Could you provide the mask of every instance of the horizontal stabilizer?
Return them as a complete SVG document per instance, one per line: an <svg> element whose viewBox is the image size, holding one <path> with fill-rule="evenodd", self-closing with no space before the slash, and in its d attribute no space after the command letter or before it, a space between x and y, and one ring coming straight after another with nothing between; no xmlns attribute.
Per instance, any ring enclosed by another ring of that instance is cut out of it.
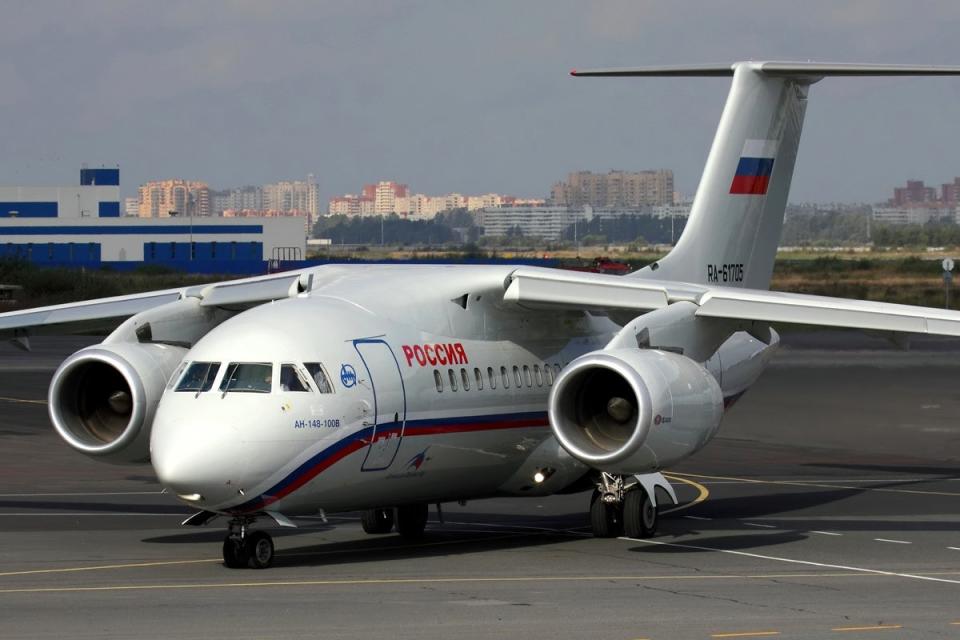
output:
<svg viewBox="0 0 960 640"><path fill-rule="evenodd" d="M773 77L800 77L819 78L833 76L837 77L876 76L945 76L960 75L960 66L867 64L849 63L778 62L739 62L730 64L676 65L623 68L572 70L571 75L577 77L731 77L738 66L748 66L765 75Z"/></svg>

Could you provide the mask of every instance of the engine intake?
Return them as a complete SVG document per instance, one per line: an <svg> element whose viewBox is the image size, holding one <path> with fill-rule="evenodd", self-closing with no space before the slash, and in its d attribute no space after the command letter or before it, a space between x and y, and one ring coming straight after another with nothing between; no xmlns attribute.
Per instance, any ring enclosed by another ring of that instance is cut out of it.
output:
<svg viewBox="0 0 960 640"><path fill-rule="evenodd" d="M573 361L557 378L550 395L549 416L552 430L560 443L571 455L589 466L613 473L644 473L659 470L690 455L707 443L717 431L723 414L723 397L717 381L703 366L681 355L657 350L616 349L589 353Z"/></svg>
<svg viewBox="0 0 960 640"><path fill-rule="evenodd" d="M149 435L154 413L167 381L186 352L185 348L161 344L105 343L78 351L62 363L53 376L49 391L49 414L56 430L69 445L85 454L118 463L133 463L149 461Z"/></svg>

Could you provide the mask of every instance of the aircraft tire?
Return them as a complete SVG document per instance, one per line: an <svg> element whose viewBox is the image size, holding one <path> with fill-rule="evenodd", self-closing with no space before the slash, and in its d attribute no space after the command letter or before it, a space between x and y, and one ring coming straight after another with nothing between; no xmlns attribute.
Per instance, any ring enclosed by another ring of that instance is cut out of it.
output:
<svg viewBox="0 0 960 640"><path fill-rule="evenodd" d="M243 568L247 566L249 559L244 541L237 537L228 535L224 540L223 545L223 558L225 566L232 569Z"/></svg>
<svg viewBox="0 0 960 640"><path fill-rule="evenodd" d="M647 492L642 487L637 487L625 493L624 502L624 513L623 520L625 536L635 538L646 538L651 537L655 534L658 523L658 510L653 504Z"/></svg>
<svg viewBox="0 0 960 640"><path fill-rule="evenodd" d="M257 531L248 536L244 542L245 551L248 559L248 567L255 569L264 569L271 566L274 559L275 549L274 544L270 535L263 531Z"/></svg>
<svg viewBox="0 0 960 640"><path fill-rule="evenodd" d="M361 524L365 533L370 534L383 534L390 533L393 528L394 522L394 515L392 509L378 508L363 511L361 515Z"/></svg>
<svg viewBox="0 0 960 640"><path fill-rule="evenodd" d="M426 524L428 516L428 506L425 504L399 506L396 511L396 522L397 532L405 538L414 539L422 537Z"/></svg>
<svg viewBox="0 0 960 640"><path fill-rule="evenodd" d="M590 511L590 515L591 527L594 537L603 538L615 537L621 533L623 524L622 519L622 515L618 505L606 503L602 500L600 492L595 490L591 496Z"/></svg>

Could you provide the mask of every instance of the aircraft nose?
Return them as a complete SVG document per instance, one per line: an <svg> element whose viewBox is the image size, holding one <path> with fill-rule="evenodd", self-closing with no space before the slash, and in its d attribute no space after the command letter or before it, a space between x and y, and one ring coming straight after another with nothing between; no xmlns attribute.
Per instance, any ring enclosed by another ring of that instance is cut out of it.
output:
<svg viewBox="0 0 960 640"><path fill-rule="evenodd" d="M151 440L151 459L154 470L161 484L175 494L181 500L199 508L209 509L235 498L241 488L241 475L245 466L245 448L234 429L224 424L200 424L185 422L174 424L159 421L154 424Z"/></svg>

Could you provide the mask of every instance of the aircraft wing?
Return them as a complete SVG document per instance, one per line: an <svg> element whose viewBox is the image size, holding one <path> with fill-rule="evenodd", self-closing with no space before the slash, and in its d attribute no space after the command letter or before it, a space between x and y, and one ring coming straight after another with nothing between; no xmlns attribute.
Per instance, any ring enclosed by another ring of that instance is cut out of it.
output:
<svg viewBox="0 0 960 640"><path fill-rule="evenodd" d="M19 338L42 333L74 333L115 327L127 318L141 312L182 298L193 297L200 299L201 306L222 307L244 307L289 297L293 288L300 285L309 289L309 283L302 283L301 278L310 276L308 269L195 286L155 291L0 313L0 338Z"/></svg>
<svg viewBox="0 0 960 640"><path fill-rule="evenodd" d="M689 301L699 306L696 316L781 323L953 336L960 336L960 312L924 307L771 291L718 287L578 272L568 272L524 266L514 271L508 280L503 300L531 308L572 308L610 310L649 311L680 301Z"/></svg>

